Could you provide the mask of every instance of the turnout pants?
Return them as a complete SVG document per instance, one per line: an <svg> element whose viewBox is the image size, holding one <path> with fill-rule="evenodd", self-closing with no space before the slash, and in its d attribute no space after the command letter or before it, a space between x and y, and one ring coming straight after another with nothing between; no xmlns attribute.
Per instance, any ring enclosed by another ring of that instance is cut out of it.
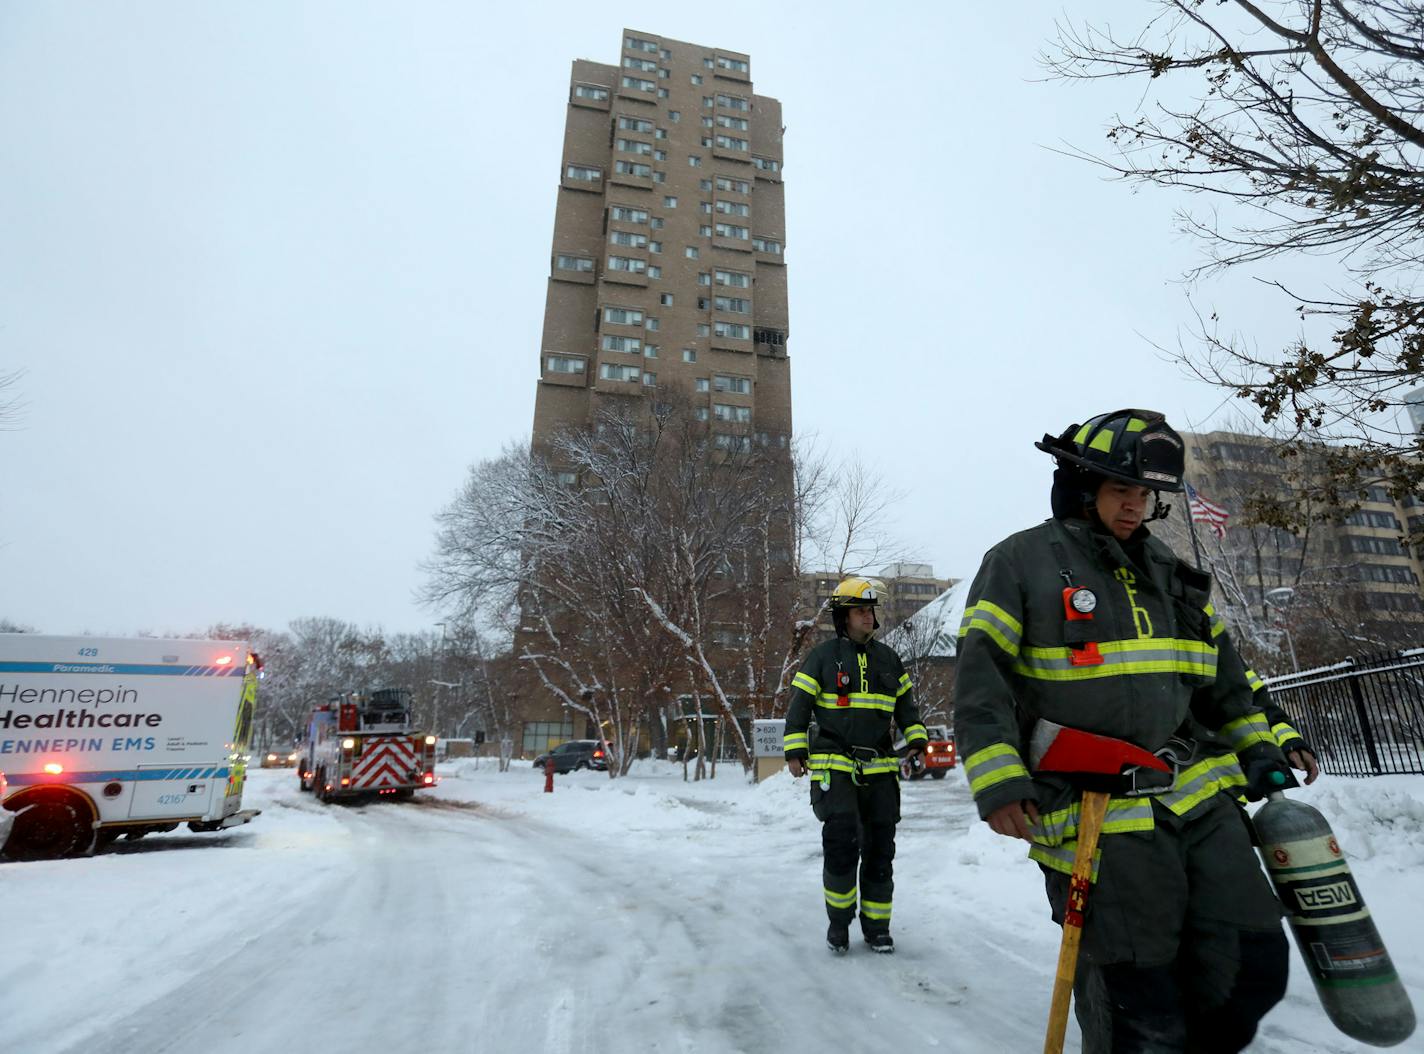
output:
<svg viewBox="0 0 1424 1054"><path fill-rule="evenodd" d="M823 823L823 886L828 919L848 924L854 919L858 899L863 933L889 932L893 892L893 861L895 853L895 829L900 817L900 790L896 772L858 776L858 784L849 773L832 770L829 788L824 788L818 773L811 782L811 801L814 813Z"/></svg>
<svg viewBox="0 0 1424 1054"><path fill-rule="evenodd" d="M1083 1035L1083 1054L1236 1054L1251 1042L1260 1019L1285 995L1289 950L1280 922L1282 911L1256 858L1242 811L1232 800L1220 795L1189 821L1155 805L1155 831L1103 836L1098 876L1088 902L1075 989L1075 1010ZM1062 923L1069 876L1045 869L1047 891L1055 922Z"/></svg>

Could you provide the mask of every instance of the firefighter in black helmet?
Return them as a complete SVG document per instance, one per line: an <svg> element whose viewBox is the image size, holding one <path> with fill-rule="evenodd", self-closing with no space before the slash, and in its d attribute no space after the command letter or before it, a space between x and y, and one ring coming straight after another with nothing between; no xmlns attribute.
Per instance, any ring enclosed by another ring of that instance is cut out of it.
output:
<svg viewBox="0 0 1424 1054"><path fill-rule="evenodd" d="M879 624L874 611L885 590L882 582L854 576L841 581L829 601L837 636L813 648L793 680L783 747L788 766L795 778L811 772L811 803L815 816L823 822L823 890L829 922L826 942L838 954L849 950L849 926L859 908L862 936L872 949L885 954L895 949L890 933L896 825L900 819L899 761L892 748L891 720L902 732L912 756L923 750L928 738L914 701L911 682L895 650L872 638ZM808 732L813 719L818 729L813 739Z"/></svg>
<svg viewBox="0 0 1424 1054"><path fill-rule="evenodd" d="M1157 754L1172 770L1157 777L1131 772L1113 784L1084 925L1075 993L1085 1052L1240 1051L1251 1041L1260 1019L1284 994L1288 960L1278 904L1255 858L1238 793L1257 796L1293 781L1267 718L1255 703L1247 672L1209 601L1210 576L1180 560L1144 526L1169 512L1162 496L1182 490L1183 442L1160 413L1127 408L1098 416L1035 444L1055 457L1051 519L1003 541L988 552L966 600L956 670L956 739L979 814L996 833L1030 841L1029 856L1041 865L1055 921L1064 917L1077 834L1081 788L1064 776L1032 771L1032 731L1046 721L1125 741Z"/></svg>

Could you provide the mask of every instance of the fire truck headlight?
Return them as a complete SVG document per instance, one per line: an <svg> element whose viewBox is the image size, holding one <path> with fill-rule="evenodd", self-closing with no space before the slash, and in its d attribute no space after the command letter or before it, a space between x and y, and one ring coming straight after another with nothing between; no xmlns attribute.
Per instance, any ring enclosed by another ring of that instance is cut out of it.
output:
<svg viewBox="0 0 1424 1054"><path fill-rule="evenodd" d="M345 738L342 742L342 748L346 750L351 750L355 748L355 738Z"/></svg>
<svg viewBox="0 0 1424 1054"><path fill-rule="evenodd" d="M437 737L433 735L427 735L424 740L426 745L431 746L435 745L437 741Z"/></svg>

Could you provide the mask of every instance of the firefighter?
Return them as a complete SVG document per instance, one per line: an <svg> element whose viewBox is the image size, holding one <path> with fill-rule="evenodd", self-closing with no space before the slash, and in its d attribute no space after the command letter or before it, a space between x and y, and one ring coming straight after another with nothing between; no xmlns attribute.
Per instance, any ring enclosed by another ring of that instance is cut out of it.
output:
<svg viewBox="0 0 1424 1054"><path fill-rule="evenodd" d="M874 951L887 954L895 950L890 931L896 825L900 818L899 762L892 748L891 718L906 739L907 758L916 759L929 741L914 700L911 682L896 651L872 637L879 624L874 610L884 591L882 582L853 576L839 583L829 602L837 636L813 648L793 680L783 748L793 777L811 773L810 795L813 812L823 824L823 888L829 924L826 943L838 955L848 950L850 925L858 905L863 938ZM814 719L817 729L813 740L807 731Z"/></svg>
<svg viewBox="0 0 1424 1054"><path fill-rule="evenodd" d="M1168 513L1160 494L1182 490L1183 442L1160 413L1133 409L1104 414L1034 444L1056 458L1050 520L1006 539L987 552L966 601L957 665L956 736L979 814L995 833L1025 839L1043 871L1053 919L1062 925L1076 838L1081 789L1066 778L1031 772L1028 744L1040 719L1129 742L1159 755L1173 771L1159 776L1146 768L1113 782L1079 954L1075 1001L1086 1052L1236 1052L1248 1045L1260 1020L1284 995L1289 959L1279 906L1256 860L1237 792L1254 798L1294 782L1266 718L1254 702L1244 666L1209 601L1210 577L1180 560L1144 526Z"/></svg>

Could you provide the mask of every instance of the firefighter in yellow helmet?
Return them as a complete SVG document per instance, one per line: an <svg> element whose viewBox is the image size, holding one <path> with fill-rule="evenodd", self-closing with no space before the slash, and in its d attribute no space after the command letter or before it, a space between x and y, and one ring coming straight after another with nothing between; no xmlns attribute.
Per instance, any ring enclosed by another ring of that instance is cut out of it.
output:
<svg viewBox="0 0 1424 1054"><path fill-rule="evenodd" d="M893 750L892 722L899 727L912 754L923 750L928 738L914 701L911 681L895 651L872 637L879 625L874 609L885 593L882 582L854 576L840 582L829 601L837 636L815 647L793 679L783 748L789 769L796 778L811 773L810 797L814 814L823 824L823 890L829 922L826 942L838 955L849 950L849 926L859 910L863 938L875 952L888 953L895 948L890 934L896 825L900 817L899 760ZM817 728L813 739L808 731L813 720Z"/></svg>

